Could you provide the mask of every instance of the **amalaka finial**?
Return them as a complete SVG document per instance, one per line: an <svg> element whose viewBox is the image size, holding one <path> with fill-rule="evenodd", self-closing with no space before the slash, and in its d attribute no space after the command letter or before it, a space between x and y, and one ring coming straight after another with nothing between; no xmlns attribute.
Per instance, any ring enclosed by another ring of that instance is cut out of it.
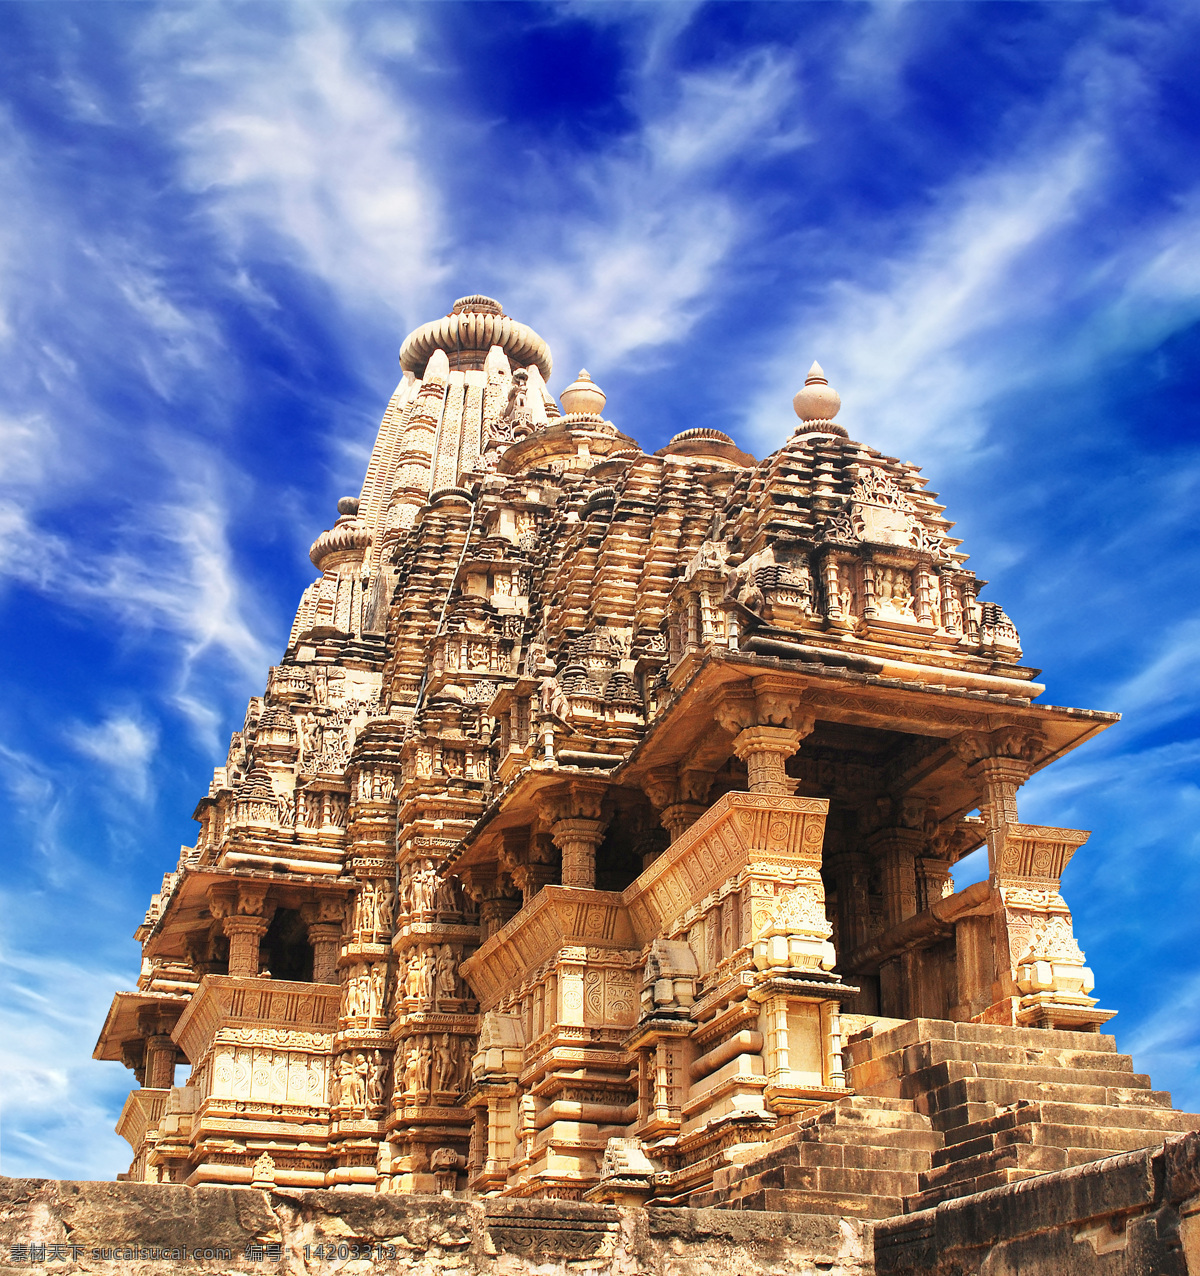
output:
<svg viewBox="0 0 1200 1276"><path fill-rule="evenodd" d="M586 369L581 369L576 380L561 392L560 397L563 410L569 414L584 413L599 414L603 412L606 401L606 395L592 380Z"/></svg>
<svg viewBox="0 0 1200 1276"><path fill-rule="evenodd" d="M804 387L793 397L793 408L801 421L830 421L835 417L841 406L840 395L830 387L823 371L818 362L814 361L806 377Z"/></svg>

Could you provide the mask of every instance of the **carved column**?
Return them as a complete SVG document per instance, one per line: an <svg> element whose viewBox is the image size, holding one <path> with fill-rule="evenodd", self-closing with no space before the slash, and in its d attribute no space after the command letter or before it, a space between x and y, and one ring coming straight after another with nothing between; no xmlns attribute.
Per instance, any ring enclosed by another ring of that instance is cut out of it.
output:
<svg viewBox="0 0 1200 1276"><path fill-rule="evenodd" d="M742 730L734 740L733 748L736 755L746 762L749 776L748 786L751 793L792 796L796 783L785 774L786 759L796 752L806 732L771 726L752 726Z"/></svg>
<svg viewBox="0 0 1200 1276"><path fill-rule="evenodd" d="M533 833L524 828L503 831L500 860L503 867L522 894L524 904L528 904L546 884L554 882L559 876L558 862L559 855L550 837L543 833Z"/></svg>
<svg viewBox="0 0 1200 1276"><path fill-rule="evenodd" d="M174 1083L174 1074L177 1057L177 1047L169 1035L159 1034L146 1037L144 1059L145 1083L146 1088L170 1089Z"/></svg>
<svg viewBox="0 0 1200 1276"><path fill-rule="evenodd" d="M498 931L520 910L522 900L506 873L480 866L469 870L469 876L465 883L466 894L479 906L480 920L480 942L485 941Z"/></svg>
<svg viewBox="0 0 1200 1276"><path fill-rule="evenodd" d="M981 786L980 810L988 829L989 871L993 878L998 870L998 850L1001 831L1006 825L1019 823L1016 791L1026 782L1044 742L1043 737L1026 729L1008 726L989 733L964 732L953 741L956 752L967 764L967 775Z"/></svg>
<svg viewBox="0 0 1200 1276"><path fill-rule="evenodd" d="M596 856L608 822L602 811L602 802L606 787L592 782L578 781L552 791L542 799L541 808L542 819L550 827L551 837L562 853L562 885L590 889L595 888Z"/></svg>
<svg viewBox="0 0 1200 1276"><path fill-rule="evenodd" d="M873 836L869 844L872 851L880 858L883 882L884 925L888 930L918 913L918 898L916 864L918 854L926 844L922 830L898 827L883 829Z"/></svg>
<svg viewBox="0 0 1200 1276"><path fill-rule="evenodd" d="M269 924L266 917L234 914L223 919L224 932L229 940L229 972L230 976L253 977L259 973L260 949L261 940L267 930Z"/></svg>
<svg viewBox="0 0 1200 1276"><path fill-rule="evenodd" d="M337 966L342 937L342 920L344 913L344 905L340 899L324 899L301 909L307 924L307 938L313 949L313 983L334 984L339 982Z"/></svg>
<svg viewBox="0 0 1200 1276"><path fill-rule="evenodd" d="M575 818L556 821L553 827L553 839L562 852L562 885L591 889L595 888L596 854L605 832L605 821L600 819Z"/></svg>
<svg viewBox="0 0 1200 1276"><path fill-rule="evenodd" d="M870 906L869 902L870 856L861 851L842 851L828 860L836 886L838 910L838 951L847 957L866 943L870 935Z"/></svg>
<svg viewBox="0 0 1200 1276"><path fill-rule="evenodd" d="M222 928L229 941L228 973L232 976L255 977L259 974L260 946L276 907L266 903L267 886L263 885L244 883L238 886L212 887L209 892L209 907L211 915L222 922Z"/></svg>

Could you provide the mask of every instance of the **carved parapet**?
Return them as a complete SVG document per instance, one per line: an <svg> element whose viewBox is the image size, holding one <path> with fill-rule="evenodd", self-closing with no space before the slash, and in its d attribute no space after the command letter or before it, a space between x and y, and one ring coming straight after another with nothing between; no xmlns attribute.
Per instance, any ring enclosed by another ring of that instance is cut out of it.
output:
<svg viewBox="0 0 1200 1276"><path fill-rule="evenodd" d="M197 1068L222 1032L303 1034L311 1049L328 1049L331 1034L337 1025L340 991L336 986L315 985L290 981L206 975L176 1025L171 1036Z"/></svg>
<svg viewBox="0 0 1200 1276"><path fill-rule="evenodd" d="M598 950L632 950L639 947L621 893L594 891L585 896L560 886L546 885L534 899L462 964L461 969L485 1008L495 1007L507 990L521 985L528 975L567 949ZM614 1022L631 1027L635 1011L632 985L617 1000L623 1006Z"/></svg>
<svg viewBox="0 0 1200 1276"><path fill-rule="evenodd" d="M1025 1025L1064 1028L1096 1028L1116 1013L1097 1008L1096 999L1090 996L1095 980L1075 939L1070 911L1059 890L1061 875L1074 854L1090 835L1086 831L1014 823L1002 825L996 832L996 864L992 880L998 899L997 963L1011 988L1010 1003L1014 1022Z"/></svg>
<svg viewBox="0 0 1200 1276"><path fill-rule="evenodd" d="M694 1003L696 983L699 972L695 956L687 942L655 939L652 943L643 973L641 1003L643 1016L670 1013L686 1013Z"/></svg>
<svg viewBox="0 0 1200 1276"><path fill-rule="evenodd" d="M736 885L742 905L737 922L737 944L752 944L769 926L775 907L776 885L783 892L803 880L810 883L819 876L828 800L734 792L725 794L622 893L640 943L645 944L659 936L675 937L685 915L696 908L697 901Z"/></svg>
<svg viewBox="0 0 1200 1276"><path fill-rule="evenodd" d="M1063 872L1075 853L1087 840L1091 833L1086 831L1013 823L1000 827L997 840L999 851L993 875L999 885L1031 883L1053 886L1056 891Z"/></svg>

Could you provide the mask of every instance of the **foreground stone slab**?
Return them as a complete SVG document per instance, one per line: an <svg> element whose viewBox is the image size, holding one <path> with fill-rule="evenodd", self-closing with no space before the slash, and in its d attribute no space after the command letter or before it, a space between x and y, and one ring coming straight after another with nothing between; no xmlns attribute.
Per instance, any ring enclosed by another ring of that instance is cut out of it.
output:
<svg viewBox="0 0 1200 1276"><path fill-rule="evenodd" d="M511 1274L610 1276L736 1272L740 1276L807 1274L817 1270L837 1276L866 1276L870 1271L870 1226L854 1220L791 1214L625 1208L555 1201L492 1200L481 1202L442 1196L320 1191L265 1191L260 1189L14 1179L0 1178L0 1274L23 1272L155 1274L190 1273L314 1273L325 1272Z"/></svg>
<svg viewBox="0 0 1200 1276"><path fill-rule="evenodd" d="M1193 1276L1200 1271L1200 1135L1189 1133L1155 1148L1142 1149L953 1200L909 1216L879 1222L874 1233L875 1272L883 1276L1076 1276Z"/></svg>

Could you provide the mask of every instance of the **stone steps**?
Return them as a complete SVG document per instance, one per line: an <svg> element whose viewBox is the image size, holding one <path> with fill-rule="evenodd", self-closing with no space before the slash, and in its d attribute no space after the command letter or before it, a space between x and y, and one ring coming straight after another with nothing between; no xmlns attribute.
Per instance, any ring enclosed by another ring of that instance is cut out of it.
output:
<svg viewBox="0 0 1200 1276"><path fill-rule="evenodd" d="M773 1139L736 1164L716 1170L711 1189L691 1195L689 1206L737 1209L772 1209L818 1213L836 1213L865 1218L885 1218L921 1187L921 1175L931 1169L933 1153L942 1147L942 1138L907 1100L850 1096L814 1111L798 1114Z"/></svg>
<svg viewBox="0 0 1200 1276"><path fill-rule="evenodd" d="M1116 1051L1114 1038L1099 1035L916 1020L848 1044L849 1078L859 1091L907 1099L943 1138L943 1146L932 1151L930 1167L920 1173L920 1189L906 1199L909 1213L992 1187L1154 1145L1178 1132L1200 1127L1200 1117L1173 1110L1169 1093L1151 1089L1150 1077L1134 1072L1131 1058Z"/></svg>

